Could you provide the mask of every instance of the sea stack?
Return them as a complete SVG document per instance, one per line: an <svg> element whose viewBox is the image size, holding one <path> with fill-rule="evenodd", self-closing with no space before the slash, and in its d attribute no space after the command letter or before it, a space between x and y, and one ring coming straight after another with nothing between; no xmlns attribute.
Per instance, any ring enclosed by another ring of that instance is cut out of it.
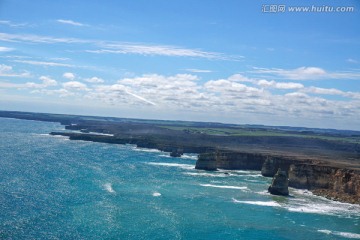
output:
<svg viewBox="0 0 360 240"><path fill-rule="evenodd" d="M183 149L176 148L178 149L173 149L171 153L170 154L171 157L181 157L183 154Z"/></svg>
<svg viewBox="0 0 360 240"><path fill-rule="evenodd" d="M288 179L287 172L285 171L283 171L279 168L273 179L271 186L268 189L268 190L271 194L276 195L288 196L289 194L288 185L289 181Z"/></svg>

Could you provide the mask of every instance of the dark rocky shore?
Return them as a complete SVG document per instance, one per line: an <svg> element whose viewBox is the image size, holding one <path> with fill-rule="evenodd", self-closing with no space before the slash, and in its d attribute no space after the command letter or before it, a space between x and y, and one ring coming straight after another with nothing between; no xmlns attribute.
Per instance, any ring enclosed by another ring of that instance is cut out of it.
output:
<svg viewBox="0 0 360 240"><path fill-rule="evenodd" d="M153 148L172 153L173 156L178 156L184 153L198 153L199 157L196 163L196 168L211 171L219 169L258 170L266 177L273 177L279 168L286 172L289 181L288 186L296 188L307 189L318 195L339 201L360 204L360 133L355 131L326 130L283 127L250 126L228 124L170 121L145 120L69 115L0 111L0 117L56 122L63 124L68 131L49 133L53 135L67 136L72 140L79 140L118 144L135 144L139 147L146 148ZM231 134L235 131L240 131L241 135ZM217 133L221 130L221 134Z"/></svg>

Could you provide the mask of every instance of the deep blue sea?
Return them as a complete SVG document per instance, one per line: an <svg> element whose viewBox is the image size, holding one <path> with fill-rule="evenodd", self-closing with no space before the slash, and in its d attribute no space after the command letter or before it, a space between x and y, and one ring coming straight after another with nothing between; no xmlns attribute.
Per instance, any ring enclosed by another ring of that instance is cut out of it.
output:
<svg viewBox="0 0 360 240"><path fill-rule="evenodd" d="M52 131L65 130L59 123L52 123L0 118L0 239L207 239L334 239L360 239L360 206L331 201L302 190L290 189L291 197L270 196L266 190L272 179L262 177L258 171L226 171L208 172L194 169L196 155L189 154L179 158L170 158L167 153L149 149L140 149L133 145L116 145L79 141L71 141L67 138L47 135Z"/></svg>

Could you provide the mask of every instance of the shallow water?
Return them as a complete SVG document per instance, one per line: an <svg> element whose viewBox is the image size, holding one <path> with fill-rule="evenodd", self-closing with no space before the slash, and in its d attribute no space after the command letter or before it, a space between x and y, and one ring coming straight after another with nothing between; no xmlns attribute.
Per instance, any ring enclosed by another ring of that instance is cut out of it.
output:
<svg viewBox="0 0 360 240"><path fill-rule="evenodd" d="M139 149L132 145L116 145L79 141L71 141L64 137L47 135L50 131L64 130L63 126L56 123L51 123L0 118L0 239L360 239L360 206L331 201L302 190L290 189L291 197L271 196L266 191L271 179L262 177L258 171L226 171L208 172L194 169L196 155L189 154L181 158L170 158L167 153L149 149Z"/></svg>

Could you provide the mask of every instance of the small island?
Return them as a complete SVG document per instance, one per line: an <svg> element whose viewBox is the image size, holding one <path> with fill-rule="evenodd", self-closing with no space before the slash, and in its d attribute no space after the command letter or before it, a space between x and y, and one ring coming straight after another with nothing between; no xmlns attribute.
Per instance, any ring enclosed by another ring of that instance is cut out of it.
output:
<svg viewBox="0 0 360 240"><path fill-rule="evenodd" d="M173 157L179 157L184 153L199 153L195 168L212 171L219 169L244 170L257 170L267 177L273 177L277 174L288 179L288 187L307 189L318 195L331 199L360 205L360 132L348 130L322 129L280 126L244 125L203 122L169 121L71 115L9 111L0 111L0 117L53 122L58 122L65 126L66 131L51 132L50 135L58 135L67 136L72 140L79 140L117 144L134 144L142 148L150 148L168 152ZM278 172L279 167L282 171Z"/></svg>

